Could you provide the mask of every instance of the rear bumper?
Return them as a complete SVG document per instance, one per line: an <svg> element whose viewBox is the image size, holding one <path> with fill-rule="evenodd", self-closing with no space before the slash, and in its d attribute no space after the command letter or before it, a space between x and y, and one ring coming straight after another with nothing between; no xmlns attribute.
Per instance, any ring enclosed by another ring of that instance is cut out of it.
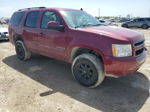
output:
<svg viewBox="0 0 150 112"><path fill-rule="evenodd" d="M105 70L105 73L112 76L122 76L131 74L137 71L141 65L145 62L147 53L147 50L143 50L145 51L138 57L132 57L122 58L112 57L106 56L105 58L105 62L104 66Z"/></svg>

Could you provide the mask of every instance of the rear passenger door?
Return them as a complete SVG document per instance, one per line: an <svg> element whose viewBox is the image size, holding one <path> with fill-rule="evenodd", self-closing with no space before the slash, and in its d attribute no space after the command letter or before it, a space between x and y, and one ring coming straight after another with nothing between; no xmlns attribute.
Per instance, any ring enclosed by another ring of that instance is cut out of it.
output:
<svg viewBox="0 0 150 112"><path fill-rule="evenodd" d="M25 42L26 42L27 46L27 48L34 52L39 52L38 49L37 45L38 47L37 38L38 36L37 23L39 16L40 12L38 11L32 11L28 13L27 14L26 19L24 25L23 33Z"/></svg>

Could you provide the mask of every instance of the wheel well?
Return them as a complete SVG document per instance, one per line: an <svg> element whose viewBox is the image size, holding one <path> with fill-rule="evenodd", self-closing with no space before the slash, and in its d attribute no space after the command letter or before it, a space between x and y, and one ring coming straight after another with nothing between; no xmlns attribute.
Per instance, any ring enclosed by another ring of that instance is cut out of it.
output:
<svg viewBox="0 0 150 112"><path fill-rule="evenodd" d="M150 27L146 24L143 24L141 27L145 29L149 28ZM143 27L146 26L145 28Z"/></svg>
<svg viewBox="0 0 150 112"><path fill-rule="evenodd" d="M23 41L24 40L20 37L14 37L13 39L14 43L19 40Z"/></svg>
<svg viewBox="0 0 150 112"><path fill-rule="evenodd" d="M102 56L98 53L96 51L85 48L76 48L76 49L73 54L72 56L72 60L73 62L74 58L84 53L87 53L92 54L96 56L103 62L103 60Z"/></svg>
<svg viewBox="0 0 150 112"><path fill-rule="evenodd" d="M143 26L144 25L149 26L146 24L141 25Z"/></svg>

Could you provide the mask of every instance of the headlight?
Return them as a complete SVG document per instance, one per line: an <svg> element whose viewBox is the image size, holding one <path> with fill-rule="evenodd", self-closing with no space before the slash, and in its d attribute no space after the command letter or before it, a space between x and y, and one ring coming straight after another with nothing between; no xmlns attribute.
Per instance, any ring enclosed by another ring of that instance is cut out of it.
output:
<svg viewBox="0 0 150 112"><path fill-rule="evenodd" d="M123 57L132 56L132 48L130 44L122 45L116 44L112 44L112 48L113 56L118 57Z"/></svg>

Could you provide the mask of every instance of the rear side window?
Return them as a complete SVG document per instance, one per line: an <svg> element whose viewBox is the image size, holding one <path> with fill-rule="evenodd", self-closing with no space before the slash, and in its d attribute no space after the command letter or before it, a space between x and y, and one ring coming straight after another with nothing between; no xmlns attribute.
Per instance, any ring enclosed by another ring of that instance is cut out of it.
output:
<svg viewBox="0 0 150 112"><path fill-rule="evenodd" d="M34 11L29 13L28 14L26 20L25 26L32 28L36 28L36 26L39 14L39 11Z"/></svg>
<svg viewBox="0 0 150 112"><path fill-rule="evenodd" d="M145 19L150 22L150 18Z"/></svg>
<svg viewBox="0 0 150 112"><path fill-rule="evenodd" d="M15 12L11 18L10 22L9 23L10 26L19 26L23 17L24 13L25 12L16 12L16 14Z"/></svg>
<svg viewBox="0 0 150 112"><path fill-rule="evenodd" d="M139 19L137 19L137 22L141 22L145 20L142 18Z"/></svg>

